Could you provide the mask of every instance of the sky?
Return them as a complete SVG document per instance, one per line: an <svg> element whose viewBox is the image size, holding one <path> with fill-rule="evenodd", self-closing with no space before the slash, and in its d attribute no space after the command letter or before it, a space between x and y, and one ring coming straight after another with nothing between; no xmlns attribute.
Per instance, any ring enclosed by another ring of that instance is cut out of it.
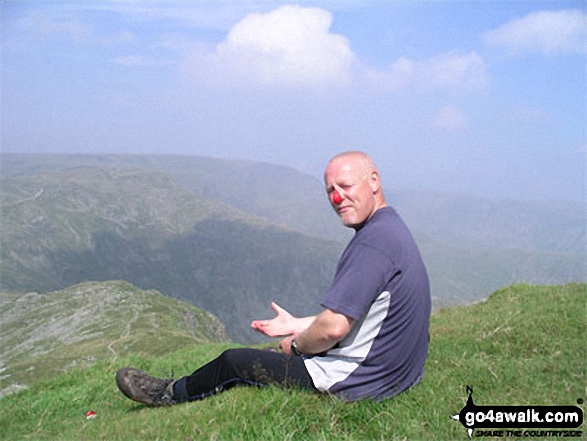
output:
<svg viewBox="0 0 587 441"><path fill-rule="evenodd" d="M584 1L496 0L451 1L305 0L294 3L271 0L238 0L150 1L146 0L26 1L1 1L1 147L3 152L33 153L109 153L198 155L258 161L289 166L319 178L327 161L339 151L362 150L374 157L386 188L445 191L496 198L585 201L587 157L587 5Z"/></svg>

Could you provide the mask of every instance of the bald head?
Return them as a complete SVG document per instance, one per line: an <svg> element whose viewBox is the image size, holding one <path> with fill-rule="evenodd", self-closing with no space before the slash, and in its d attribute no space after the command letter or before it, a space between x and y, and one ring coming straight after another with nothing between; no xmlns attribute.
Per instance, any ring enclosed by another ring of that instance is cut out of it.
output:
<svg viewBox="0 0 587 441"><path fill-rule="evenodd" d="M353 165L366 174L365 178L373 171L378 173L374 162L371 157L367 154L361 151L346 151L338 154L331 159L326 167L335 162L342 161L354 164Z"/></svg>
<svg viewBox="0 0 587 441"><path fill-rule="evenodd" d="M331 204L341 219L344 225L358 230L378 209L386 205L380 182L379 173L371 157L364 152L356 151L349 151L337 155L330 160L325 170L324 178L326 188Z"/></svg>

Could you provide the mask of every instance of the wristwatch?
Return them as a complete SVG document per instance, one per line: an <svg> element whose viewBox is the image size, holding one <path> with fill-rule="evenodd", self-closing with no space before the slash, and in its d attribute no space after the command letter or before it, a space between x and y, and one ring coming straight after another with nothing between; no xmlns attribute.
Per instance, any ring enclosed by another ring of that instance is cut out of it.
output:
<svg viewBox="0 0 587 441"><path fill-rule="evenodd" d="M300 356L303 354L299 351L297 343L295 339L293 339L290 347L292 354L296 356Z"/></svg>

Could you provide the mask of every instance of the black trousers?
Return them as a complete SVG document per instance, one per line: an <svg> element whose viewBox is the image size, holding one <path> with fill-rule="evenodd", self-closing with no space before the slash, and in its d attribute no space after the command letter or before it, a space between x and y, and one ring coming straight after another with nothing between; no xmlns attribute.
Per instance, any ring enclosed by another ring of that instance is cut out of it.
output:
<svg viewBox="0 0 587 441"><path fill-rule="evenodd" d="M202 399L237 385L259 386L278 385L284 387L295 387L317 391L301 357L293 356L288 356L282 353L265 350L243 348L241 349L230 349L223 352L219 357L198 369L190 375L179 379L174 386L174 400L179 401L190 401Z"/></svg>

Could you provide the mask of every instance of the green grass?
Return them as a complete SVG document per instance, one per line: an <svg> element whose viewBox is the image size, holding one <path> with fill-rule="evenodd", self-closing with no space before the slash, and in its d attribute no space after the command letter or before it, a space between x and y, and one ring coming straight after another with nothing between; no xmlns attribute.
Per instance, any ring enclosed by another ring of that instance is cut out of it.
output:
<svg viewBox="0 0 587 441"><path fill-rule="evenodd" d="M271 388L237 388L202 401L178 405L170 408L148 408L128 400L117 391L114 381L115 371L126 365L137 366L157 376L169 376L173 368L177 376L187 374L229 346L225 344L208 344L190 348L159 358L151 357L143 353L113 360L103 360L89 368L72 370L46 381L36 383L28 390L0 399L0 439L15 440L262 440L437 440L467 439L466 430L449 416L459 412L466 402L465 385L473 386L475 402L479 405L576 405L579 398L586 399L586 304L587 284L573 284L562 286L532 286L519 284L498 291L486 302L466 307L455 307L433 314L430 351L425 378L420 385L399 396L380 403L365 401L350 403L302 391ZM97 419L86 420L85 412L91 409L97 413Z"/></svg>

